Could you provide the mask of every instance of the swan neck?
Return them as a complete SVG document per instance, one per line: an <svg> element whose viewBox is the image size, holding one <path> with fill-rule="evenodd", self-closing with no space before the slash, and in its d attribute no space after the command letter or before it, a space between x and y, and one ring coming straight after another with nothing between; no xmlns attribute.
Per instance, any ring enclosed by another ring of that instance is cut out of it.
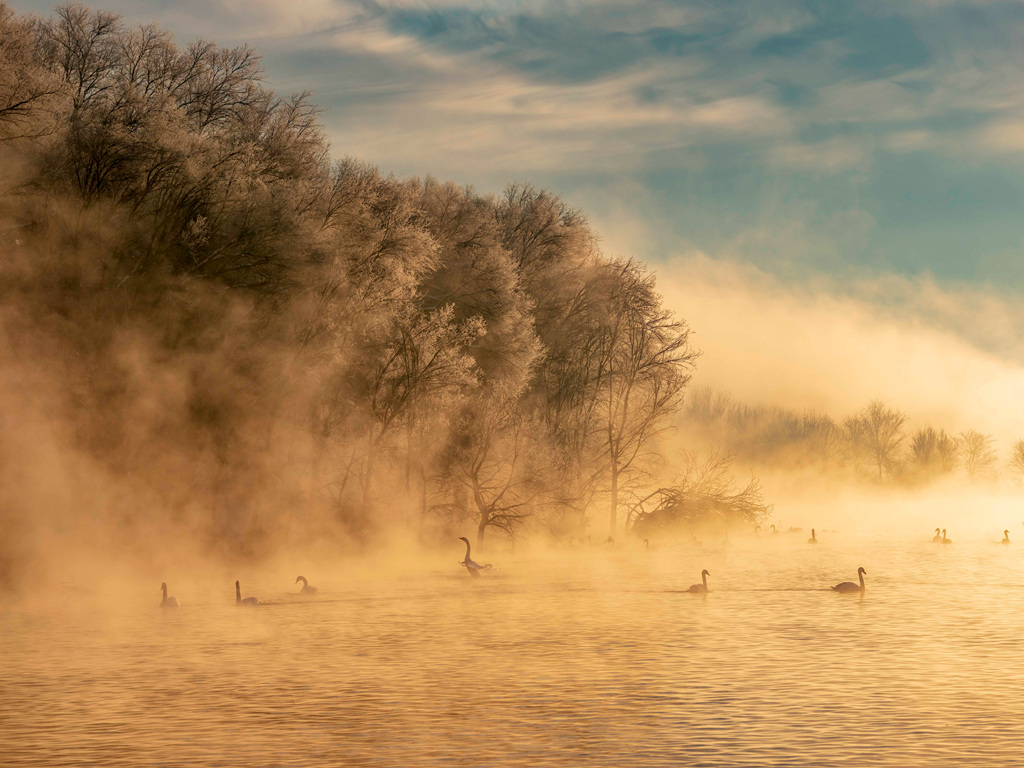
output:
<svg viewBox="0 0 1024 768"><path fill-rule="evenodd" d="M162 595L164 600L166 601L167 597L168 589L166 585L164 584L161 589L162 589Z"/></svg>
<svg viewBox="0 0 1024 768"><path fill-rule="evenodd" d="M470 559L471 549L470 543L468 540L465 542L466 546L466 551L465 558L467 561Z"/></svg>
<svg viewBox="0 0 1024 768"><path fill-rule="evenodd" d="M241 601L240 588L239 584L236 583L236 603L240 603Z"/></svg>
<svg viewBox="0 0 1024 768"><path fill-rule="evenodd" d="M706 591L707 587L707 574L703 573L702 574L702 583Z"/></svg>
<svg viewBox="0 0 1024 768"><path fill-rule="evenodd" d="M860 588L862 591L865 589L865 585L864 576L863 572L858 572L859 580L860 584Z"/></svg>

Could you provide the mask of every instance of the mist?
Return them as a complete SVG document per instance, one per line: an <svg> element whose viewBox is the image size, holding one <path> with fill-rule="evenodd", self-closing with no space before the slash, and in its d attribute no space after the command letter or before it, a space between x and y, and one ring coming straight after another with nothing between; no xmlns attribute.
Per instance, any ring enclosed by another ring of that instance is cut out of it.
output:
<svg viewBox="0 0 1024 768"><path fill-rule="evenodd" d="M1015 449L1024 432L1024 365L1012 307L997 294L905 278L787 281L726 259L684 255L657 268L603 251L584 213L549 192L515 182L497 197L433 179L399 179L353 159L333 160L310 95L279 96L266 87L256 51L201 42L179 45L156 25L129 28L113 15L67 5L46 20L16 16L4 6L0 223L0 388L4 396L0 578L9 589L98 569L217 569L284 558L320 562L429 551L463 533L486 547L541 546L661 525L746 531L783 519L802 527L832 515L848 531L893 515L876 511L887 497L910 527L925 523L912 510L934 498L982 498L993 511L1016 495ZM879 403L902 418L871 478L870 445L855 430L868 403ZM935 471L927 429L950 450ZM821 498L845 500L827 515L812 506ZM984 513L972 520L981 529L998 522Z"/></svg>
<svg viewBox="0 0 1024 768"><path fill-rule="evenodd" d="M624 504L657 463L657 444L683 399L695 359L686 322L664 308L649 266L602 252L584 214L549 192L514 182L498 197L432 179L399 179L353 159L334 160L308 93L282 97L266 87L257 52L199 41L180 46L158 25L127 26L114 15L68 4L47 19L20 17L0 7L3 49L0 119L4 173L0 198L0 312L5 402L1 575L7 588L67 582L69 575L140 567L150 579L173 564L177 572L291 558L355 558L471 536L478 547L582 537L598 503L608 510L597 527L615 534Z"/></svg>
<svg viewBox="0 0 1024 768"><path fill-rule="evenodd" d="M255 49L176 39L165 29L70 3L43 19L16 14L0 0L0 618L2 762L14 765L838 765L1011 764L1024 736L1017 653L1024 578L1020 500L1024 476L1024 344L1017 333L1024 311L997 288L851 269L844 278L753 268L737 252L668 254L656 263L613 251L585 212L555 192L515 178L496 194L430 177L399 177L329 144L314 95L275 93ZM345 10L312 5L299 14L264 3L248 28L304 30L346 21ZM758 123L747 99L718 102L686 96L713 125ZM547 89L529 125L575 124L580 106ZM514 122L521 90L502 86L485 108ZM468 70L454 110L468 113L489 81ZM616 128L617 139L632 149L651 107ZM588 126L615 105L598 88L586 97ZM457 149L489 179L481 144ZM332 37L341 44L369 45L356 25ZM553 147L537 139L516 151L550 157ZM804 159L795 144L771 152L791 164ZM642 221L622 220L616 230L643 239ZM430 152L410 142L415 168Z"/></svg>

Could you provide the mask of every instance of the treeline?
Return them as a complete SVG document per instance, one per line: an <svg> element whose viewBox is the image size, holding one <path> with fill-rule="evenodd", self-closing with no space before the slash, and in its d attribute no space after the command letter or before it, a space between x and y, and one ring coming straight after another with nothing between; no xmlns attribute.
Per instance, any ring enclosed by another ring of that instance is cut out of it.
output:
<svg viewBox="0 0 1024 768"><path fill-rule="evenodd" d="M1015 441L1007 457L1000 457L994 437L972 429L954 434L928 424L911 430L908 414L877 399L839 421L826 414L774 406L750 405L734 401L729 395L701 386L688 394L687 403L679 417L681 428L691 435L724 448L747 461L763 467L808 468L825 472L842 471L867 481L919 484L957 473L973 481L995 481L1001 472L1018 480L1024 480L1024 440Z"/></svg>
<svg viewBox="0 0 1024 768"><path fill-rule="evenodd" d="M46 19L19 17L0 2L0 292L7 363L30 369L63 440L131 492L116 514L125 526L147 515L194 527L212 542L250 552L289 530L319 531L340 522L352 537L369 537L383 525L401 524L420 531L472 524L480 541L490 528L513 533L528 525L560 536L583 531L589 510L601 508L597 531L616 528L622 495L656 481L659 437L671 426L696 358L686 324L664 308L651 272L637 261L603 255L584 215L548 192L514 183L496 197L432 179L398 179L354 160L333 161L309 94L281 97L265 86L257 55L247 47L225 49L201 40L182 47L155 24L129 28L114 15L67 4ZM10 431L3 450L4 516L32 517L32 498L9 484L20 459Z"/></svg>

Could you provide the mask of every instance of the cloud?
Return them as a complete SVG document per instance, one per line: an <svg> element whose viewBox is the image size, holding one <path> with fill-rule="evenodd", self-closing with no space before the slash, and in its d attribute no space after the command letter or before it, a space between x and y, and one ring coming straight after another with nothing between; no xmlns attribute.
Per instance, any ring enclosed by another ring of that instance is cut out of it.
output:
<svg viewBox="0 0 1024 768"><path fill-rule="evenodd" d="M996 153L1008 153L1015 154L1024 152L1024 120L1019 121L1003 121L990 125L979 131L976 137L977 144L983 148Z"/></svg>
<svg viewBox="0 0 1024 768"><path fill-rule="evenodd" d="M836 137L819 143L788 143L772 148L768 155L768 161L773 167L823 174L835 173L856 168L862 170L870 166L873 158L874 142L870 137Z"/></svg>
<svg viewBox="0 0 1024 768"><path fill-rule="evenodd" d="M891 275L846 285L820 277L787 284L751 266L695 254L679 258L659 272L659 287L669 305L687 320L695 331L694 342L703 352L694 382L727 390L742 401L820 409L840 418L878 396L909 413L915 426L928 422L953 430L975 429L995 435L1004 448L1024 434L1024 348L1011 331L1024 318L1013 302L981 289L939 285L936 281ZM1000 329L1004 344L982 348L966 330L970 328Z"/></svg>

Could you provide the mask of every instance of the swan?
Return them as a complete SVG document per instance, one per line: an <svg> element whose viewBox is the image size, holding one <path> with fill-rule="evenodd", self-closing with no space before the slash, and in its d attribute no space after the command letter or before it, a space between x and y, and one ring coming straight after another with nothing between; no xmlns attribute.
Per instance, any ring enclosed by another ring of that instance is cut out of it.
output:
<svg viewBox="0 0 1024 768"><path fill-rule="evenodd" d="M816 534L815 529L812 528L812 535L810 539L808 539L807 543L810 544L817 544L818 542L816 538Z"/></svg>
<svg viewBox="0 0 1024 768"><path fill-rule="evenodd" d="M247 597L243 600L241 597L240 588L240 583L236 580L235 584L236 592L236 605L243 606L258 606L263 604L257 597Z"/></svg>
<svg viewBox="0 0 1024 768"><path fill-rule="evenodd" d="M942 529L941 533L942 535L941 543L945 544L949 544L953 543L952 540L947 538L946 535L946 529Z"/></svg>
<svg viewBox="0 0 1024 768"><path fill-rule="evenodd" d="M942 543L942 537L940 534L940 529L936 527L935 531L935 535L933 538L933 543Z"/></svg>
<svg viewBox="0 0 1024 768"><path fill-rule="evenodd" d="M180 604L176 597L167 595L168 589L166 583L162 583L161 586L163 597L160 607L169 608L175 608L180 607Z"/></svg>
<svg viewBox="0 0 1024 768"><path fill-rule="evenodd" d="M777 535L779 532L774 524L773 524L769 527L771 527L772 535Z"/></svg>
<svg viewBox="0 0 1024 768"><path fill-rule="evenodd" d="M643 543L645 550L649 550L650 549L649 542L648 538L644 538L642 543Z"/></svg>
<svg viewBox="0 0 1024 768"><path fill-rule="evenodd" d="M1002 544L1007 545L1011 543L1008 534L1008 529L1004 531L1004 537L1001 541Z"/></svg>
<svg viewBox="0 0 1024 768"><path fill-rule="evenodd" d="M480 571L491 568L492 564L479 564L472 560L470 554L470 541L465 537L459 537L461 541L465 542L466 546L466 554L464 560L458 564L465 566L472 577L480 577Z"/></svg>
<svg viewBox="0 0 1024 768"><path fill-rule="evenodd" d="M687 591L691 593L708 593L707 582L707 578L710 574L706 569L702 571L702 583L691 585Z"/></svg>
<svg viewBox="0 0 1024 768"><path fill-rule="evenodd" d="M858 568L859 585L852 582L843 582L830 588L834 591L842 593L864 592L865 588L864 575L866 575L866 570L862 567Z"/></svg>
<svg viewBox="0 0 1024 768"><path fill-rule="evenodd" d="M302 582L303 586L298 594L317 594L318 590L316 586L310 586L306 578L302 576L297 576L295 583Z"/></svg>

